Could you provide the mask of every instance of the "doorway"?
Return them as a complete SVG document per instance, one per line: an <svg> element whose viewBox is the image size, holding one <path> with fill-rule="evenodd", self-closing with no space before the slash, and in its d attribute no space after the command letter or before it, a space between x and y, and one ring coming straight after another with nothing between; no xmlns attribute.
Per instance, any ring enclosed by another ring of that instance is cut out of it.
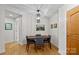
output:
<svg viewBox="0 0 79 59"><path fill-rule="evenodd" d="M67 54L70 55L79 55L79 6L76 7L67 12Z"/></svg>
<svg viewBox="0 0 79 59"><path fill-rule="evenodd" d="M22 38L22 16L21 15L19 16L15 19L15 23L14 27L15 25L14 32L14 38L17 43L20 43L20 41Z"/></svg>
<svg viewBox="0 0 79 59"><path fill-rule="evenodd" d="M20 41L22 38L22 15L21 15L9 10L6 10L5 13L5 24L8 23L10 23L12 26L11 25L12 29L10 30L5 30L5 43L9 43L14 42L20 43Z"/></svg>

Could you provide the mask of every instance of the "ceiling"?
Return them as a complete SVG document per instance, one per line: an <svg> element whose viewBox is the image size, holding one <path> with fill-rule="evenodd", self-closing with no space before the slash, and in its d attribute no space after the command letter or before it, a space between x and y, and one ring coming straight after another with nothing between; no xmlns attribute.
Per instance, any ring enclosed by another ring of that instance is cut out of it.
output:
<svg viewBox="0 0 79 59"><path fill-rule="evenodd" d="M36 15L37 14L36 10L39 9L40 11L41 16L50 17L63 5L61 4L14 4L8 5L7 3L7 6L13 7L25 12L31 15ZM14 17L17 17L19 15L14 15ZM11 12L8 13L7 11L7 14L10 14ZM13 14L13 13L12 12L12 14Z"/></svg>
<svg viewBox="0 0 79 59"><path fill-rule="evenodd" d="M14 19L20 16L22 16L14 12L7 10L5 12L5 17L9 18Z"/></svg>

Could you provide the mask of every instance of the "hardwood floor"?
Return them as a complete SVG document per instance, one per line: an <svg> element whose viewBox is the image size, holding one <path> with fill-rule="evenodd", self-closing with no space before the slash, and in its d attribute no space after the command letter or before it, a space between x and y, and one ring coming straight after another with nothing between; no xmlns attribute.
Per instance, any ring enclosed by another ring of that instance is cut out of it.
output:
<svg viewBox="0 0 79 59"><path fill-rule="evenodd" d="M40 49L37 50L37 52L35 51L33 43L31 46L30 44L29 51L27 53L26 46L27 45L22 45L15 43L9 43L5 45L6 47L5 46L6 52L5 51L4 55L59 55L58 50L55 46L52 45L51 50L48 45L49 44L45 44L44 50Z"/></svg>

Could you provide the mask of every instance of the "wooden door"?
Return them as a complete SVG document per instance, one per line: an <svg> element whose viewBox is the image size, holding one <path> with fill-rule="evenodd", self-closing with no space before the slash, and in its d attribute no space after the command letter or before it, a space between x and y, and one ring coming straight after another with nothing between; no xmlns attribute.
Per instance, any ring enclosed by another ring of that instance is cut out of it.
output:
<svg viewBox="0 0 79 59"><path fill-rule="evenodd" d="M76 7L67 12L67 54L73 55L72 54L74 55L78 55L79 53L79 6Z"/></svg>

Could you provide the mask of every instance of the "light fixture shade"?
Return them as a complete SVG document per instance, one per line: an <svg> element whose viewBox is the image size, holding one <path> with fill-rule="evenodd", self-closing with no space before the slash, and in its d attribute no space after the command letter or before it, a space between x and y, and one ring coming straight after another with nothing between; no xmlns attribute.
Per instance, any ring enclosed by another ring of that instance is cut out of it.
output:
<svg viewBox="0 0 79 59"><path fill-rule="evenodd" d="M37 11L38 12L40 12L39 8Z"/></svg>
<svg viewBox="0 0 79 59"><path fill-rule="evenodd" d="M36 13L37 18L36 16L37 22L38 23L40 23L40 10L37 10L37 15Z"/></svg>
<svg viewBox="0 0 79 59"><path fill-rule="evenodd" d="M37 17L40 17L40 13L37 13Z"/></svg>
<svg viewBox="0 0 79 59"><path fill-rule="evenodd" d="M39 17L36 18L37 20L41 18Z"/></svg>

